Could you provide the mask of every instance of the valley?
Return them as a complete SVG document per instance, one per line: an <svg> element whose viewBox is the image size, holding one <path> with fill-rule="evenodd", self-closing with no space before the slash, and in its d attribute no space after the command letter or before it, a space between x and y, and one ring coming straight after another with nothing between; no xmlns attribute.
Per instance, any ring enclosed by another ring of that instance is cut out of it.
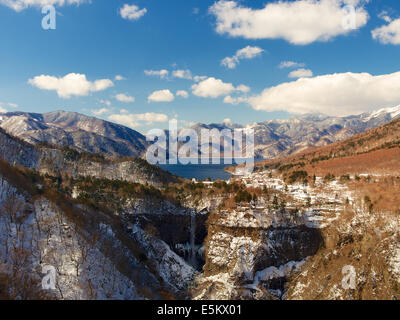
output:
<svg viewBox="0 0 400 320"><path fill-rule="evenodd" d="M1 130L0 193L1 221L0 294L2 298L13 299L227 299L399 299L399 241L400 205L397 195L400 190L399 154L400 120L395 120L340 142L257 163L254 172L241 176L232 176L229 180L199 181L180 178L137 158L115 158L47 143L31 144ZM58 273L56 290L41 289L42 267L52 265ZM356 288L344 289L342 268L351 265L356 273Z"/></svg>

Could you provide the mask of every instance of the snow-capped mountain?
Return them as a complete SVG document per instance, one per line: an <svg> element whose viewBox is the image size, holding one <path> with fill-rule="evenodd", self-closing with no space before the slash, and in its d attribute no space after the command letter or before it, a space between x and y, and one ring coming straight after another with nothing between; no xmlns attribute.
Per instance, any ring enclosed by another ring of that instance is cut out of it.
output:
<svg viewBox="0 0 400 320"><path fill-rule="evenodd" d="M365 114L366 116L363 121L370 121L374 119L387 119L391 120L400 117L400 105L395 107L389 108L384 108L377 110L377 111Z"/></svg>
<svg viewBox="0 0 400 320"><path fill-rule="evenodd" d="M46 142L57 145L73 147L80 151L103 153L118 156L142 156L149 145L143 135L136 131L121 125L73 112L56 111L43 114L16 112L0 114L0 127L9 133L31 143ZM254 129L255 135L255 158L269 159L290 154L301 151L311 146L322 146L346 139L353 135L384 124L392 120L400 117L400 106L396 106L358 115L343 117L333 117L320 114L307 114L283 120L271 120L244 125L232 124L203 124L199 123L191 127L200 133L201 129Z"/></svg>
<svg viewBox="0 0 400 320"><path fill-rule="evenodd" d="M40 142L45 142L56 145L73 147L80 151L99 153L122 156L140 156L148 145L144 136L138 132L127 127L92 117L73 112L57 111L42 114L19 112L13 112L0 114L0 127L10 134L18 137L30 143L36 144Z"/></svg>
<svg viewBox="0 0 400 320"><path fill-rule="evenodd" d="M216 129L234 128L253 129L255 134L255 154L257 158L269 159L290 154L304 150L312 146L322 146L346 139L355 134L361 133L367 130L384 124L400 117L400 106L382 109L376 111L353 116L341 117L333 117L320 114L307 114L299 116L295 116L284 120L272 120L254 123L243 126L235 124L213 124L209 125L197 124L192 127L199 132L203 128L218 128Z"/></svg>

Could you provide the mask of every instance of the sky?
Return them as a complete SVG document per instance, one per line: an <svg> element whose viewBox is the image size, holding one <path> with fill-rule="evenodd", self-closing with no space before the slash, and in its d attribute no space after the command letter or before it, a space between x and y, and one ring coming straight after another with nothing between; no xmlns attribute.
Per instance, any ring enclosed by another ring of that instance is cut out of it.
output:
<svg viewBox="0 0 400 320"><path fill-rule="evenodd" d="M284 119L294 115L318 112L336 116L343 116L400 105L400 4L399 0L302 0L272 1L244 0L240 1L176 0L0 0L0 112L21 111L42 113L57 110L75 111L125 125L144 133L151 128L166 128L170 119L178 119L180 126L186 126L197 122L206 123L230 122L244 124L275 119ZM41 12L44 5L53 5L56 11L55 26L50 24L49 11Z"/></svg>

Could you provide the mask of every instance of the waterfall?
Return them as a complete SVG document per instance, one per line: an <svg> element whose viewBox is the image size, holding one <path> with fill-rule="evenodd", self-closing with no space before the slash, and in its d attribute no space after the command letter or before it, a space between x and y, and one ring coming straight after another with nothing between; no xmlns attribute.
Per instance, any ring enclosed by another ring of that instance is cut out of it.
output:
<svg viewBox="0 0 400 320"><path fill-rule="evenodd" d="M190 223L190 261L191 265L195 268L197 267L196 258L195 240L196 224L196 213L194 210L191 212Z"/></svg>

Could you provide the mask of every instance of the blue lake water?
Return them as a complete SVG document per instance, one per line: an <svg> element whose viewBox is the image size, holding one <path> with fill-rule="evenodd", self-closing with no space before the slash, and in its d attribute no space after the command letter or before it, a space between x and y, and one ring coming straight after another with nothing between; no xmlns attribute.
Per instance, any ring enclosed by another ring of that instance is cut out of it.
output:
<svg viewBox="0 0 400 320"><path fill-rule="evenodd" d="M231 177L230 173L224 171L224 168L232 165L226 164L196 164L198 165L190 164L186 165L178 164L175 165L171 164L167 164L165 165L158 165L163 169L171 173L179 176L185 178L190 179L195 178L198 180L206 180L207 178L211 178L211 180L227 180Z"/></svg>

